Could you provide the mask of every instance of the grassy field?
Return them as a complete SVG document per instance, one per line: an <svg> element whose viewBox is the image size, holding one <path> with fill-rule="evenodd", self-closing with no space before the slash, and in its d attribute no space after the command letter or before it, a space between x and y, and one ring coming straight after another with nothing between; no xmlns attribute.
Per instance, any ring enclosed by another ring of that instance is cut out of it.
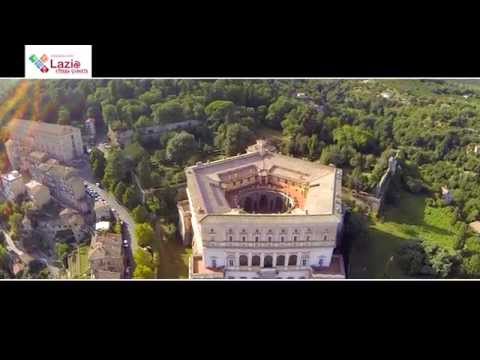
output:
<svg viewBox="0 0 480 360"><path fill-rule="evenodd" d="M80 278L86 274L89 270L89 264L88 257L89 245L79 247L78 251L76 250L69 256L68 263L68 267L71 273L71 278Z"/></svg>
<svg viewBox="0 0 480 360"><path fill-rule="evenodd" d="M400 202L395 207L391 206L386 208L382 221L372 220L366 235L355 240L350 257L350 277L359 278L405 277L395 261L395 253L402 243L409 240L422 239L428 242L437 244L451 250L457 231L451 226L452 214L450 208L434 208L425 205L426 196L417 196L407 193L402 193Z"/></svg>
<svg viewBox="0 0 480 360"><path fill-rule="evenodd" d="M188 260L192 252L190 248L186 248L177 242L175 241L170 241L166 242L162 241L159 244L159 261L158 278L169 279L188 278Z"/></svg>

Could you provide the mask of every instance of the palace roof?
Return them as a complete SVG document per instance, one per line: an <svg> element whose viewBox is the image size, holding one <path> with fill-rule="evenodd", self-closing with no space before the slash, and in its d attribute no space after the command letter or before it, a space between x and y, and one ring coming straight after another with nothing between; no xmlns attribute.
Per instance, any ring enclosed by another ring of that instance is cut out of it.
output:
<svg viewBox="0 0 480 360"><path fill-rule="evenodd" d="M258 214L249 214L232 207L231 203L226 195L228 184L242 183L245 179L252 178L272 177L291 187L295 192L303 194L302 202L289 212L281 214L273 214L277 216L298 215L334 215L341 212L341 204L340 200L342 171L334 167L279 154L269 147L262 141L257 141L257 144L248 148L247 153L217 161L206 163L199 163L186 169L187 186L192 205L199 218L209 215L243 215L258 216Z"/></svg>

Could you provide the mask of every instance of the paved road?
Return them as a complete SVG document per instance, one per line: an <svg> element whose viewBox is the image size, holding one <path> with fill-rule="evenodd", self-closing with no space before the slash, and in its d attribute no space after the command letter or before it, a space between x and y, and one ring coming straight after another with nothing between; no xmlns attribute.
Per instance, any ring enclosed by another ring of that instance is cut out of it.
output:
<svg viewBox="0 0 480 360"><path fill-rule="evenodd" d="M5 237L7 245L7 250L14 252L21 260L24 264L28 265L30 261L35 259L42 260L47 266L50 272L54 277L54 278L58 278L61 270L57 267L52 265L51 264L52 259L48 257L44 254L40 252L33 254L29 254L22 250L17 247L17 246L8 233L2 229L2 231Z"/></svg>
<svg viewBox="0 0 480 360"><path fill-rule="evenodd" d="M136 237L134 231L135 223L132 217L126 208L117 201L113 195L95 185L96 184L89 165L87 161L84 167L80 171L80 175L88 186L97 192L107 203L110 208L114 210L119 219L123 221L124 225L122 230L123 238L127 240L129 244L129 250L126 256L127 262L130 268L132 274L135 267L133 255L138 246Z"/></svg>
<svg viewBox="0 0 480 360"><path fill-rule="evenodd" d="M131 247L134 252L137 246L137 243L134 231L135 223L133 219L126 208L121 205L117 201L114 196L92 183L87 181L90 187L94 189L108 204L116 213L120 219L126 224L127 228L127 233L130 243Z"/></svg>
<svg viewBox="0 0 480 360"><path fill-rule="evenodd" d="M137 247L137 243L136 238L134 232L135 223L133 219L127 209L122 205L118 203L114 196L106 191L95 185L96 184L91 171L91 170L87 160L85 165L80 171L80 175L86 183L98 193L108 204L115 211L118 216L127 226L127 234L130 242L130 246L134 252Z"/></svg>
<svg viewBox="0 0 480 360"><path fill-rule="evenodd" d="M28 264L31 260L35 259L33 257L18 248L8 233L2 229L3 234L4 234L7 245L7 250L12 251L18 255L21 260L26 264Z"/></svg>

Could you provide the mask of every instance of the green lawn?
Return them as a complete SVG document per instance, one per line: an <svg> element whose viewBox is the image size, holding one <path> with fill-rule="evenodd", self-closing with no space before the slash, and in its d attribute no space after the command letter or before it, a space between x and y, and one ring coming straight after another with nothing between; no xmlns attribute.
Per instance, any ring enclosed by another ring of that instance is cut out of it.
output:
<svg viewBox="0 0 480 360"><path fill-rule="evenodd" d="M359 278L404 277L395 260L395 252L403 242L416 239L422 239L428 242L437 244L451 250L457 231L451 226L452 214L450 208L433 208L425 205L425 196L402 193L400 202L395 207L390 206L385 209L382 221L372 220L366 236L357 238L353 244L350 259L350 277Z"/></svg>
<svg viewBox="0 0 480 360"><path fill-rule="evenodd" d="M84 275L88 273L90 265L89 263L88 256L89 247L89 245L81 246L78 250L73 251L69 256L68 262L68 266L71 273L71 278L83 278Z"/></svg>
<svg viewBox="0 0 480 360"><path fill-rule="evenodd" d="M166 242L162 241L158 244L159 248L159 261L158 278L169 279L188 278L188 260L192 252L190 248L186 248L174 240Z"/></svg>

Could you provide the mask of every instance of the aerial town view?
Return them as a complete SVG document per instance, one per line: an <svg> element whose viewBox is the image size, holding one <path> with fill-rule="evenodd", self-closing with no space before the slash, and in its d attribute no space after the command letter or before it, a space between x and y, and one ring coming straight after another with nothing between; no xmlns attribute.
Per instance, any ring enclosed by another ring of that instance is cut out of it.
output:
<svg viewBox="0 0 480 360"><path fill-rule="evenodd" d="M294 79L139 79L20 80L0 79L0 279L359 279L480 279L480 80Z"/></svg>

